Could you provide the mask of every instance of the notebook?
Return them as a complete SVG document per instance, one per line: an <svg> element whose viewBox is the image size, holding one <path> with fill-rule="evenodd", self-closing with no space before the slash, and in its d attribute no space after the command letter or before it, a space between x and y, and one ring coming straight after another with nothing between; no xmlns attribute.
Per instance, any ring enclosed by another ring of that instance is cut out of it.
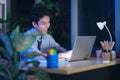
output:
<svg viewBox="0 0 120 80"><path fill-rule="evenodd" d="M93 47L96 37L97 36L77 36L75 40L74 47L73 48L73 52L69 60L70 61L82 60L90 58Z"/></svg>

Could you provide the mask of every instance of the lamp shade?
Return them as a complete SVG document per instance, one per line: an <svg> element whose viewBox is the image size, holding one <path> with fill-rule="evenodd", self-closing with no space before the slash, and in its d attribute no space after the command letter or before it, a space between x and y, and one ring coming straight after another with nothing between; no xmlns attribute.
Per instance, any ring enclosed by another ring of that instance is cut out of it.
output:
<svg viewBox="0 0 120 80"><path fill-rule="evenodd" d="M103 30L104 26L106 28L109 34L111 42L112 42L112 37L110 32L106 24L106 21L102 22L98 22L96 23L99 29L102 30Z"/></svg>
<svg viewBox="0 0 120 80"><path fill-rule="evenodd" d="M102 22L98 22L96 23L99 29L102 30L106 24L106 21Z"/></svg>

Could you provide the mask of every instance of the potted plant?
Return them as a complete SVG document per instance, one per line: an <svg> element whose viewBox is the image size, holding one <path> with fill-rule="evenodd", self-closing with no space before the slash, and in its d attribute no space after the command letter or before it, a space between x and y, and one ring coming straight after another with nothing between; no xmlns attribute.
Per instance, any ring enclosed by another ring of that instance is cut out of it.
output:
<svg viewBox="0 0 120 80"><path fill-rule="evenodd" d="M32 44L35 38L38 34L42 34L38 32L37 32L33 34L31 34L28 36L24 36L23 33L22 34L19 30L19 26L17 26L16 29L13 30L10 36L10 38L4 31L0 31L0 39L2 39L2 41L6 47L0 46L0 80L50 80L50 78L48 74L43 70L39 68L38 67L36 64L37 63L38 65L38 62L34 61L30 63L32 63L36 66L35 67L29 68L26 70L20 70L19 67L19 52L24 50L30 47ZM10 52L13 51L13 54ZM28 63L27 61L26 66ZM26 42L27 40L27 44Z"/></svg>

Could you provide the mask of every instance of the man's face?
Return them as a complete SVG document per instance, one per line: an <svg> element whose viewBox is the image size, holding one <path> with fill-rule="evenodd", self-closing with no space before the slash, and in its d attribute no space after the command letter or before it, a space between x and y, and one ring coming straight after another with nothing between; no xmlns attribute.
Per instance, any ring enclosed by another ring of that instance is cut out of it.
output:
<svg viewBox="0 0 120 80"><path fill-rule="evenodd" d="M38 22L38 23L33 22L32 25L33 23L34 28L38 30L44 34L46 34L49 28L50 24L50 17L49 16L45 16L41 18L40 18Z"/></svg>

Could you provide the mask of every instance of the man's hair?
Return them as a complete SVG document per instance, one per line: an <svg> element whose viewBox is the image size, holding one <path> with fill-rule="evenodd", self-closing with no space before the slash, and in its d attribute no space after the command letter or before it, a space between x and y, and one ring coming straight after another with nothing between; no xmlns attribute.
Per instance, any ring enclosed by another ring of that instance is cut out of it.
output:
<svg viewBox="0 0 120 80"><path fill-rule="evenodd" d="M44 16L49 16L51 19L51 14L50 10L46 7L44 6L36 5L36 7L35 5L31 11L30 15L31 21L31 22L35 21L34 22L38 23L39 19L43 17Z"/></svg>

